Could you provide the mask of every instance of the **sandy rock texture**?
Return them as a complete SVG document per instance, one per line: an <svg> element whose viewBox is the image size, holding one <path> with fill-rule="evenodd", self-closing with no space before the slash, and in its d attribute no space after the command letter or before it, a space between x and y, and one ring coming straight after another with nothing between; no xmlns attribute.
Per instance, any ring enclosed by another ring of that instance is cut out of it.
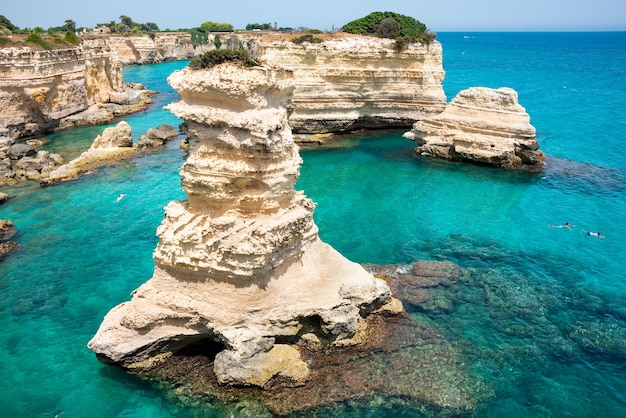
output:
<svg viewBox="0 0 626 418"><path fill-rule="evenodd" d="M518 95L515 90L508 88L495 89L480 87L474 87L460 92L446 107L442 113L415 123L412 130L406 133L405 137L419 143L415 153L427 156L434 156L452 160L467 161L513 169L522 169L541 170L544 158L535 135L535 129L530 123L530 118L527 112L518 102Z"/></svg>
<svg viewBox="0 0 626 418"><path fill-rule="evenodd" d="M219 383L264 386L274 378L300 385L308 377L308 367L300 357L296 343L305 339L324 346L348 344L358 337L357 330L369 314L392 301L388 286L320 240L312 216L315 204L294 188L301 161L286 118L293 94L292 72L261 67L247 69L231 64L223 64L210 70L182 70L171 75L168 80L180 94L180 100L169 105L169 110L185 120L185 129L189 139L189 154L181 170L182 185L188 200L171 202L166 208L164 220L157 230L160 241L154 253L155 269L153 277L134 292L131 300L115 307L108 313L89 346L103 361L134 369L141 369L163 360L184 347L197 344L216 347L214 369Z"/></svg>

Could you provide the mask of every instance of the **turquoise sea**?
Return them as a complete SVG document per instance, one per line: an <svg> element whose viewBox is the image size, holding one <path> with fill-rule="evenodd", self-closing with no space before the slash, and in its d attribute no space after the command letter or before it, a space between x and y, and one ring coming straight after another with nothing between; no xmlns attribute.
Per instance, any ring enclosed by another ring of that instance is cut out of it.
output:
<svg viewBox="0 0 626 418"><path fill-rule="evenodd" d="M621 150L626 137L626 33L440 33L444 50L445 90L449 101L460 90L473 86L514 87L536 128L540 147L548 155L545 172L537 174L506 172L478 166L421 159L412 156L413 144L396 131L345 138L342 148L301 150L304 161L297 186L318 203L315 215L321 237L353 261L365 263L408 263L418 260L450 260L463 268L464 280L445 290L448 303L439 310L410 312L414 320L429 324L460 349L469 371L490 388L490 396L480 401L474 417L622 417L626 415L626 228L626 154ZM115 368L100 364L86 346L108 309L129 298L130 292L152 276L152 254L157 242L155 232L168 201L183 198L178 173L183 157L177 139L164 151L99 171L76 182L46 188L30 185L17 189L2 189L14 197L0 208L0 219L11 219L20 231L16 239L23 248L0 262L0 417L159 417L238 416L238 412L215 405L212 412L179 402L172 394ZM161 107L177 98L164 79L185 61L125 68L125 78L162 92L147 112L127 117L136 140L150 127L181 122ZM104 127L89 127L48 135L45 148L71 159L84 150ZM324 412L323 416L419 416L418 412L355 405ZM602 232L603 239L587 235L588 230ZM572 229L549 227L570 222ZM128 195L116 203L119 193Z"/></svg>

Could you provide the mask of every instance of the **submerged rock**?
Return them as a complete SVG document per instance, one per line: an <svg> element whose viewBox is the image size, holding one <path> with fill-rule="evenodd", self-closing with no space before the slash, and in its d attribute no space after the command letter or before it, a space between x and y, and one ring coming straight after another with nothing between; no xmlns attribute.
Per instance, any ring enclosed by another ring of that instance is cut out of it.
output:
<svg viewBox="0 0 626 418"><path fill-rule="evenodd" d="M225 387L219 384L215 371L216 351L222 348L203 344L190 346L142 370L141 375L157 382L166 381L182 403L207 404L209 409L217 401L225 411L234 411L237 416L268 416L316 413L322 415L327 409L336 413L344 404L352 413L374 409L380 413L398 411L419 416L470 416L482 401L493 395L493 388L473 372L462 351L463 345L450 343L434 328L405 315L389 317L370 315L364 323L362 344L318 350L311 346L313 339L302 339L299 350L309 369L309 378L301 385L290 385L279 379L270 380L263 388L234 386ZM394 288L397 282L428 286L428 292L439 286L447 287L456 282L460 269L452 263L427 261L406 265L366 265L367 270L384 279ZM409 305L412 296L400 292L396 295ZM440 285L424 282L428 276Z"/></svg>
<svg viewBox="0 0 626 418"><path fill-rule="evenodd" d="M530 118L526 111L518 102L517 92L509 88L492 89L480 87L475 87L460 92L446 107L442 113L415 123L412 130L403 135L419 144L415 151L419 155L439 157L452 160L466 161L513 169L522 169L541 170L544 156L535 137L535 129L530 123Z"/></svg>
<svg viewBox="0 0 626 418"><path fill-rule="evenodd" d="M157 231L160 241L154 254L155 266L153 277L134 292L132 299L113 308L106 316L97 333L88 345L104 361L137 371L146 370L170 358L182 349L195 345L210 347L215 357L212 369L219 384L266 386L270 384L301 385L309 378L309 369L297 344L313 341L321 347L334 347L354 344L363 340L364 318L392 301L388 285L320 240L312 215L315 204L294 188L301 160L287 121L293 90L292 72L259 67L244 69L232 64L225 64L208 70L184 70L174 73L168 80L181 96L179 101L169 105L171 112L185 120L185 130L189 138L189 153L181 170L182 184L188 200L171 202L165 209L165 218Z"/></svg>
<svg viewBox="0 0 626 418"><path fill-rule="evenodd" d="M17 229L14 225L11 220L0 220L0 241L2 241L7 240L11 238L17 233Z"/></svg>
<svg viewBox="0 0 626 418"><path fill-rule="evenodd" d="M9 242L4 242L0 243L0 260L2 260L5 256L14 251L20 248L19 244L14 242L8 241Z"/></svg>
<svg viewBox="0 0 626 418"><path fill-rule="evenodd" d="M11 220L0 220L0 241L4 241L8 240L17 234L17 229L14 225ZM2 260L6 255L21 247L18 243L8 241L6 242L0 242L0 260Z"/></svg>

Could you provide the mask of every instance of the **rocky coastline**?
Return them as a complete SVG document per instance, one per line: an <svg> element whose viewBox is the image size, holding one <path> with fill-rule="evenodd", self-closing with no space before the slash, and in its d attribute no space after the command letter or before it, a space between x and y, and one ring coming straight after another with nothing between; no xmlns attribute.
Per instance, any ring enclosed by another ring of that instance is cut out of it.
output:
<svg viewBox="0 0 626 418"><path fill-rule="evenodd" d="M290 70L294 75L294 98L288 120L297 143L318 145L335 135L364 130L413 128L404 136L419 143L416 154L470 162L517 170L541 171L543 158L527 113L517 100L517 93L511 89L487 89L478 87L465 90L447 104L442 84L444 76L441 44L435 40L429 44L410 44L401 52L393 51L393 40L337 33L318 35L316 42L298 42L294 35L249 32L223 34L223 48L243 48L268 66ZM49 51L10 48L0 50L0 102L6 110L0 118L0 135L16 138L82 125L108 123L116 117L145 109L154 93L140 85L123 83L121 65L154 63L168 60L187 59L217 47L214 42L193 46L187 33L160 33L154 35L86 37L77 48ZM214 41L219 34L212 34Z"/></svg>
<svg viewBox="0 0 626 418"><path fill-rule="evenodd" d="M293 70L295 75L294 110L290 116L290 124L298 139L305 141L319 141L320 134L344 133L364 129L409 128L414 121L441 112L445 105L441 45L435 41L429 45L411 44L403 52L394 52L392 40L342 34L319 34L320 43L296 43L296 36L249 32L239 33L213 34L205 45L192 45L189 33L163 33L122 37L118 36L86 36L77 47L50 51L35 50L29 47L0 49L0 102L6 110L0 118L0 133L12 137L25 137L80 125L109 123L114 117L142 110L150 101L151 92L141 85L123 83L121 69L123 65L156 63L169 60L190 59L216 47L214 40L220 35L223 48L234 49L243 48L268 65Z"/></svg>
<svg viewBox="0 0 626 418"><path fill-rule="evenodd" d="M0 118L0 135L16 139L83 125L103 124L112 121L115 117L132 113L142 110L152 101L151 96L155 93L138 84L124 83L122 77L122 66L115 52L105 39L83 40L80 45L71 48L50 50L38 50L27 47L12 47L0 49L0 105L4 109Z"/></svg>
<svg viewBox="0 0 626 418"><path fill-rule="evenodd" d="M61 165L39 179L40 184L46 186L68 181L74 180L101 167L116 164L121 161L131 159L141 154L152 151L157 150L171 139L179 135L178 130L172 126L164 125L149 129L140 139L137 143L133 143L131 126L123 120L115 126L104 129L102 133L95 138L90 148L84 152L80 156L66 164Z"/></svg>
<svg viewBox="0 0 626 418"><path fill-rule="evenodd" d="M315 204L294 189L300 162L291 129L307 141L314 135L415 125L405 136L419 144L416 154L473 162L514 169L542 166L543 158L528 117L512 89L473 89L461 93L446 107L442 89L441 46L436 44L420 51L423 57L413 72L407 69L398 80L398 72L367 68L387 56L387 46L370 41L356 49L353 40L299 47L283 42L256 45L270 67L251 70L221 66L200 76L187 69L172 76L171 82L182 97L169 110L185 120L184 128L189 140L189 154L180 174L188 200L169 204L158 234L154 276L134 292L131 300L112 308L89 345L99 359L145 377L184 387L192 397L210 397L226 402L252 400L260 411L282 415L299 413L349 400L360 400L380 394L414 408L464 415L473 412L478 399L489 395L472 382L455 350L432 328L415 322L403 314L402 303L428 310L432 301L426 289L454 284L460 275L459 268L448 263L420 263L410 266L357 266L320 241L311 215ZM105 130L79 158L67 164L58 156L14 143L20 125L29 136L38 129L27 123L5 128L4 151L15 177L48 185L75 179L96 168L157 147L179 133L172 126L150 130L134 145L128 124L124 122ZM111 89L104 100L46 126L45 130L108 122L113 116L146 108L150 94L143 86L122 84L117 90ZM371 77L388 82L383 99L380 90L354 89ZM151 47L135 49L136 63L158 62L166 58L150 55ZM349 64L334 61L353 48L361 53ZM20 246L12 242L0 242L0 259ZM385 352L394 366L384 371L380 366L379 352ZM42 89L36 102L47 103L49 90ZM413 85L424 85L415 101ZM328 88L322 100L314 95L323 87ZM338 377L345 384L339 387L328 382ZM205 80L220 80L207 88ZM409 362L416 370L405 370ZM390 59L389 67L400 65ZM401 302L391 295L402 295Z"/></svg>

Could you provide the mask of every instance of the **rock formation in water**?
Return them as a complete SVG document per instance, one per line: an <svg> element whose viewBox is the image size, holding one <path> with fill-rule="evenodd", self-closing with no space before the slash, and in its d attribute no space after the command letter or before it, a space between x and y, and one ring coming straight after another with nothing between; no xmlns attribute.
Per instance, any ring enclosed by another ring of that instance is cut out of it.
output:
<svg viewBox="0 0 626 418"><path fill-rule="evenodd" d="M179 135L179 131L171 125L163 124L155 128L151 128L147 130L146 134L141 136L139 141L136 146L139 148L152 148L159 147L163 145L168 141L173 138Z"/></svg>
<svg viewBox="0 0 626 418"><path fill-rule="evenodd" d="M518 102L518 95L513 89L507 88L495 89L476 87L461 91L449 104L441 114L416 122L412 130L403 135L419 144L415 152L421 155L441 157L445 159L467 161L513 169L531 169L541 170L544 156L535 137L535 129L530 123L530 118L526 111Z"/></svg>
<svg viewBox="0 0 626 418"><path fill-rule="evenodd" d="M51 172L47 177L42 179L41 183L47 185L69 180L73 180L84 174L104 165L110 164L111 160L117 162L121 160L131 158L134 153L133 140L131 134L132 130L130 126L127 122L121 121L114 127L105 128L102 133L95 138L90 148L75 159L59 167Z"/></svg>
<svg viewBox="0 0 626 418"><path fill-rule="evenodd" d="M444 76L441 43L434 41L430 45L412 44L401 52L394 51L394 41L389 39L341 34L337 34L318 43L305 42L298 45L289 39L260 38L254 52L263 62L284 68L293 70L295 79L294 110L289 119L293 132L300 137L304 134L338 133L364 129L408 128L416 121L439 113L445 108L446 100L442 85Z"/></svg>
<svg viewBox="0 0 626 418"><path fill-rule="evenodd" d="M123 84L121 64L105 40L84 40L79 46L65 49L47 50L35 50L28 47L13 47L0 49L0 107L2 111L0 118L0 134L16 137L22 137L80 125L108 123L116 116L134 112L142 109L151 101L149 92L143 86Z"/></svg>
<svg viewBox="0 0 626 418"><path fill-rule="evenodd" d="M155 128L148 129L137 144L133 143L131 126L126 121L121 121L114 127L105 128L102 133L95 138L90 148L75 159L43 175L38 179L42 185L48 185L76 179L100 167L113 165L121 161L141 155L143 150L157 150L169 140L178 135L178 130L170 125L163 124Z"/></svg>
<svg viewBox="0 0 626 418"><path fill-rule="evenodd" d="M232 64L223 64L208 70L184 70L174 73L168 80L182 97L168 108L184 120L189 140L189 153L181 170L182 184L188 200L171 202L165 209L165 218L157 231L160 241L154 253L155 268L153 277L134 292L131 300L115 307L107 315L89 346L101 360L131 369L148 367L186 346L197 344L218 347L213 368L220 383L263 386L273 378L298 384L307 379L308 365L301 360L296 343L323 346L357 343L367 325L363 318L385 306L393 306L388 286L320 240L312 216L315 204L294 188L301 161L287 121L293 90L291 72L260 67L245 69Z"/></svg>

